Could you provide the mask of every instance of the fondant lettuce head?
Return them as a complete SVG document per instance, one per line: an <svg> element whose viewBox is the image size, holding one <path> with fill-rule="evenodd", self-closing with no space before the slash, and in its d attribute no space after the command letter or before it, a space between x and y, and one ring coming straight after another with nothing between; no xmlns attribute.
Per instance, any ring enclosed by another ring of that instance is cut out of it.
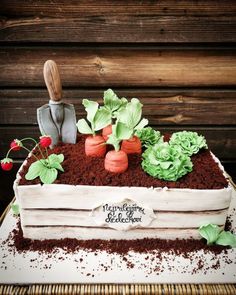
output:
<svg viewBox="0 0 236 295"><path fill-rule="evenodd" d="M150 127L146 127L136 131L135 135L138 136L141 141L142 145L143 146L147 148L150 146L154 145L160 141L163 141L162 137L159 131L157 131Z"/></svg>
<svg viewBox="0 0 236 295"><path fill-rule="evenodd" d="M145 172L154 177L157 178L169 181L175 181L183 176L192 170L193 165L189 156L183 154L181 148L176 146L172 146L165 142L151 146L143 153L143 157L142 166Z"/></svg>
<svg viewBox="0 0 236 295"><path fill-rule="evenodd" d="M200 135L199 136L197 132L185 131L183 131L174 133L173 134L170 139L169 144L172 146L179 146L182 150L183 153L189 156L191 156L194 154L198 153L201 148L208 148L204 136Z"/></svg>

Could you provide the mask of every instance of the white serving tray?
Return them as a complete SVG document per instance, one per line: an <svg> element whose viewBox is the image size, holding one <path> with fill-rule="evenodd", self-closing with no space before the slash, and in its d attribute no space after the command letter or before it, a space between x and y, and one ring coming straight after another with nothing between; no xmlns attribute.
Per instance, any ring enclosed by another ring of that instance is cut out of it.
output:
<svg viewBox="0 0 236 295"><path fill-rule="evenodd" d="M36 252L29 252L22 254L14 253L8 243L4 243L10 233L16 226L17 219L13 216L10 210L4 220L0 229L0 283L3 284L58 284L91 283L160 283L199 283L236 283L236 249L231 249L227 250L227 255L223 253L217 256L209 253L204 254L202 250L197 252L192 255L191 259L180 256L163 254L162 262L155 254L139 254L131 252L126 256L128 262L122 259L124 258L116 254L109 254L104 251L95 253L82 250L74 254L67 254L61 249L49 258L47 254L43 254ZM234 214L233 221L233 226L236 234L236 193L234 190L229 214ZM199 268L198 264L200 255L202 258L202 268ZM211 268L218 262L221 268L215 269ZM128 267L133 264L133 268Z"/></svg>

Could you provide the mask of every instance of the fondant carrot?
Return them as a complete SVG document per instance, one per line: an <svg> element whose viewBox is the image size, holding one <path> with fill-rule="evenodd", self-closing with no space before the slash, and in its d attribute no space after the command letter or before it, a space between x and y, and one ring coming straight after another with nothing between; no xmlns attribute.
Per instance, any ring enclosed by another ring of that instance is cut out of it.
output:
<svg viewBox="0 0 236 295"><path fill-rule="evenodd" d="M105 159L105 169L110 172L117 173L122 173L126 171L128 167L128 159L127 154L123 151L122 150L116 151L117 150L112 150L107 153Z"/></svg>
<svg viewBox="0 0 236 295"><path fill-rule="evenodd" d="M115 150L110 151L106 154L105 161L105 169L108 171L115 173L122 173L126 171L128 167L128 157L126 153L124 151L120 150L120 142L123 140L129 139L132 135L132 130L131 130L124 124L116 120L116 124L112 126L112 132L111 136L110 134L106 143L109 144L113 145L113 146Z"/></svg>
<svg viewBox="0 0 236 295"><path fill-rule="evenodd" d="M142 106L143 106L137 98L132 98L131 100L121 112L119 112L117 117L119 121L120 122L126 125L132 132L130 138L124 139L121 145L121 150L125 151L128 154L135 153L139 154L142 152L140 139L136 136L135 137L135 132L142 129L148 124L148 120L144 118L142 119L141 120L142 114Z"/></svg>
<svg viewBox="0 0 236 295"><path fill-rule="evenodd" d="M88 136L85 141L85 152L86 156L97 157L104 157L104 156L106 152L106 146L105 141L103 137L99 135L95 135L97 136Z"/></svg>
<svg viewBox="0 0 236 295"><path fill-rule="evenodd" d="M112 124L109 125L103 128L102 133L102 135L105 141L107 141L109 135L112 134Z"/></svg>
<svg viewBox="0 0 236 295"><path fill-rule="evenodd" d="M100 108L97 102L86 100L88 99L83 99L83 104L87 113L87 119L91 125L89 125L85 119L80 119L76 124L80 133L90 135L92 136L88 136L85 141L85 152L86 156L97 157L103 157L106 152L106 143L103 137L95 134L111 123L111 119L110 112L104 108Z"/></svg>
<svg viewBox="0 0 236 295"><path fill-rule="evenodd" d="M132 153L141 154L142 150L142 147L140 139L136 136L133 136L133 137L127 140L123 140L121 146L121 150L128 154L134 154Z"/></svg>

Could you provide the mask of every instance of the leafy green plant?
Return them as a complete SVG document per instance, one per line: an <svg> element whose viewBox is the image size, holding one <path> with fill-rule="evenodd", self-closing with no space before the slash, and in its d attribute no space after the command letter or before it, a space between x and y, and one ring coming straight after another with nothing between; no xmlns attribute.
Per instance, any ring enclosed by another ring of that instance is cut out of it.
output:
<svg viewBox="0 0 236 295"><path fill-rule="evenodd" d="M176 146L171 146L166 142L160 143L153 146L148 147L146 151L142 154L143 160L141 164L145 172L154 177L157 178L169 181L175 181L189 172L191 172L193 165L190 158L187 155L183 154L180 148Z"/></svg>
<svg viewBox="0 0 236 295"><path fill-rule="evenodd" d="M24 177L28 180L32 180L38 177L39 177L42 183L49 184L53 183L56 179L58 174L58 170L62 172L64 172L64 170L61 165L64 159L64 155L62 154L56 155L58 154L50 154L47 159L42 159L38 160L31 164L27 173Z"/></svg>
<svg viewBox="0 0 236 295"><path fill-rule="evenodd" d="M236 235L232 234L231 232L222 230L220 227L214 224L207 224L200 227L199 230L200 235L205 239L206 239L208 245L216 244L224 246L229 246L233 248L236 248Z"/></svg>
<svg viewBox="0 0 236 295"><path fill-rule="evenodd" d="M202 237L207 240L207 244L210 245L216 242L221 231L221 230L217 225L211 224L206 224L208 225L204 225L199 228L199 232Z"/></svg>
<svg viewBox="0 0 236 295"><path fill-rule="evenodd" d="M113 125L112 126L112 133L108 138L107 142L105 143L113 145L115 151L119 151L120 149L120 142L123 140L129 139L132 135L132 129L128 128L127 125L117 120L115 124Z"/></svg>
<svg viewBox="0 0 236 295"><path fill-rule="evenodd" d="M13 214L17 216L17 214L18 216L20 212L20 208L18 204L14 203L15 204L11 204L11 207Z"/></svg>
<svg viewBox="0 0 236 295"><path fill-rule="evenodd" d="M132 130L132 135L134 134L136 130L140 130L145 127L148 123L148 120L144 118L142 119L141 120L142 112L142 108L143 106L137 98L132 98L130 102L121 110L117 112L117 117L118 121L124 124L131 130Z"/></svg>
<svg viewBox="0 0 236 295"><path fill-rule="evenodd" d="M155 130L151 127L145 127L145 128L137 130L135 133L136 137L137 135L141 141L143 147L148 148L148 147L153 145L159 142L159 141L163 142L163 138L160 133L160 132Z"/></svg>
<svg viewBox="0 0 236 295"><path fill-rule="evenodd" d="M229 246L233 248L236 248L236 235L235 235L228 231L222 231L219 235L216 241L216 244L224 246Z"/></svg>
<svg viewBox="0 0 236 295"><path fill-rule="evenodd" d="M105 157L104 166L107 171L114 173L122 173L126 171L128 167L128 158L126 152L122 151L120 147L120 142L123 140L128 139L130 138L132 134L132 130L129 129L124 123L120 122L119 123L118 119L114 125L112 125L112 134L110 134L106 143L109 144L113 145L114 149L108 152Z"/></svg>
<svg viewBox="0 0 236 295"><path fill-rule="evenodd" d="M111 116L110 111L105 108L99 108L99 104L96 102L85 99L84 98L82 104L83 104L87 113L87 119L89 123L90 121L90 127L89 125L85 119L80 119L77 123L77 127L80 133L85 134L90 134L95 135L96 131L98 131L102 129L108 125L111 124Z"/></svg>
<svg viewBox="0 0 236 295"><path fill-rule="evenodd" d="M169 144L172 146L177 146L181 147L183 153L184 153L189 156L191 156L194 154L198 153L201 148L207 148L206 140L205 139L202 135L198 135L198 133L197 132L185 131L181 131L179 132L173 133L173 134L170 139Z"/></svg>
<svg viewBox="0 0 236 295"><path fill-rule="evenodd" d="M107 109L105 110L109 111L111 118L116 118L117 114L117 112L123 109L124 109L128 102L126 98L122 97L123 98L119 98L112 89L109 89L104 92L104 96L103 98L104 102L104 106L101 108Z"/></svg>
<svg viewBox="0 0 236 295"><path fill-rule="evenodd" d="M39 177L42 183L46 183L49 184L53 183L56 179L58 174L58 170L62 172L64 171L61 165L64 159L64 154L56 155L58 154L52 154L48 157L48 148L52 143L52 137L48 135L44 135L40 137L39 142L32 138L24 138L20 140L16 139L10 143L10 147L5 158L1 162L2 169L9 171L12 167L13 160L7 157L11 151L19 151L20 149L24 149L30 153L32 158L33 157L37 160L31 164L25 177L26 180L32 180ZM32 152L25 146L24 142L29 140L33 141L35 145L32 151L38 149L41 155L40 159L34 152Z"/></svg>

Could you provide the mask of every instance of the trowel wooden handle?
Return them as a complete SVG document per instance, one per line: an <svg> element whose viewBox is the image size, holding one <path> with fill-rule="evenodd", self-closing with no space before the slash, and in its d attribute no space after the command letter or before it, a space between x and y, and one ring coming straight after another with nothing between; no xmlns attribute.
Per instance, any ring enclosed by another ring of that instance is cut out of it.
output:
<svg viewBox="0 0 236 295"><path fill-rule="evenodd" d="M51 100L56 101L60 101L62 96L62 89L60 77L58 68L56 63L52 60L47 60L44 65L44 71L43 69L44 78L49 94Z"/></svg>

